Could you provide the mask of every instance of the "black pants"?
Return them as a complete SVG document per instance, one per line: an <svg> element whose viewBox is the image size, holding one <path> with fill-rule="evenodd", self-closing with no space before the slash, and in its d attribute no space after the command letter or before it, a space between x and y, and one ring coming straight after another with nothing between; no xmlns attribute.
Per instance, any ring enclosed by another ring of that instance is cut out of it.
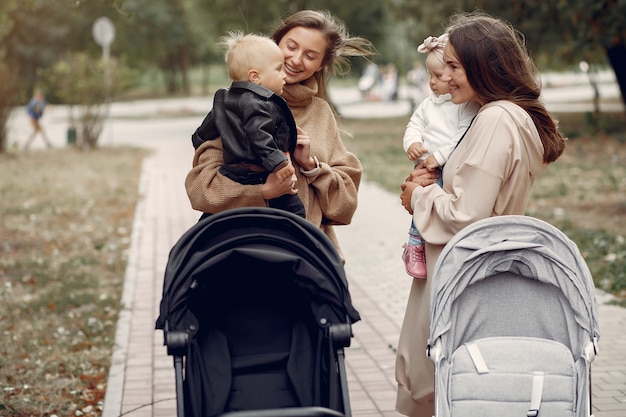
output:
<svg viewBox="0 0 626 417"><path fill-rule="evenodd" d="M305 208L302 202L297 194L295 195L286 194L281 196L274 199L269 200L269 207L279 209L285 210L293 213L303 218L306 218Z"/></svg>
<svg viewBox="0 0 626 417"><path fill-rule="evenodd" d="M245 171L240 168L227 165L224 165L220 170L221 173L236 182L246 185L264 184L269 174L268 172L260 172L247 170ZM304 205L297 194L295 195L286 194L274 199L269 200L269 207L288 211L301 217L306 219L306 213Z"/></svg>

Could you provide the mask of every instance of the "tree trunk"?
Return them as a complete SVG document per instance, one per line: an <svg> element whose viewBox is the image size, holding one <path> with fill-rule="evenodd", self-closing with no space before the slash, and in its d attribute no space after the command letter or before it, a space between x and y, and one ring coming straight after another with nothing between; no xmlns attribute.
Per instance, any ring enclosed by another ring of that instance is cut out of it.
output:
<svg viewBox="0 0 626 417"><path fill-rule="evenodd" d="M626 45L623 37L620 37L618 41L606 49L609 61L614 71L618 85L619 86L623 103L626 104Z"/></svg>
<svg viewBox="0 0 626 417"><path fill-rule="evenodd" d="M8 146L7 127L7 123L13 108L13 101L15 100L17 92L16 84L14 81L15 72L11 72L8 66L3 65L3 63L0 63L0 153L5 152Z"/></svg>
<svg viewBox="0 0 626 417"><path fill-rule="evenodd" d="M181 74L182 86L182 90L184 94L189 95L191 92L191 86L189 78L189 53L188 48L185 44L185 46L181 47L179 51L179 67Z"/></svg>

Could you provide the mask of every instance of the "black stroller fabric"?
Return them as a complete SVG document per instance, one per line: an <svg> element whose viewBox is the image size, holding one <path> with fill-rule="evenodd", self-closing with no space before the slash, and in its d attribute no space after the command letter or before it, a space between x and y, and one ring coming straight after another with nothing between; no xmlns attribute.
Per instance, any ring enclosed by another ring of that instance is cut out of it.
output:
<svg viewBox="0 0 626 417"><path fill-rule="evenodd" d="M342 382L337 374L336 351L331 335L335 325L349 326L361 318L351 302L342 261L332 243L320 230L305 220L288 212L267 208L241 208L206 217L189 229L172 248L165 273L162 299L156 329L163 329L167 345L168 332L188 335L189 341L183 354L185 358L184 395L186 416L201 417L217 416L225 412L300 407L324 407L342 412L345 405L341 394Z"/></svg>

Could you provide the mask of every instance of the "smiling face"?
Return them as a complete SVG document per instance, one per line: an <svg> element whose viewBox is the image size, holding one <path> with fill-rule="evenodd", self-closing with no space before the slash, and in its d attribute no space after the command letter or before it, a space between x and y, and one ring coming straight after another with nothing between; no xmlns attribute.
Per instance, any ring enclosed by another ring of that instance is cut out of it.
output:
<svg viewBox="0 0 626 417"><path fill-rule="evenodd" d="M291 29L281 38L278 44L284 56L284 70L286 74L286 84L293 84L301 82L308 79L315 73L323 69L323 62L327 46L327 42L323 35L320 31L300 26Z"/></svg>
<svg viewBox="0 0 626 417"><path fill-rule="evenodd" d="M461 64L454 48L449 41L444 48L444 57L445 67L441 76L441 80L448 83L449 87L449 91L452 97L452 101L456 104L467 103L465 102L475 101L482 105L485 104L470 84L467 77L466 72Z"/></svg>

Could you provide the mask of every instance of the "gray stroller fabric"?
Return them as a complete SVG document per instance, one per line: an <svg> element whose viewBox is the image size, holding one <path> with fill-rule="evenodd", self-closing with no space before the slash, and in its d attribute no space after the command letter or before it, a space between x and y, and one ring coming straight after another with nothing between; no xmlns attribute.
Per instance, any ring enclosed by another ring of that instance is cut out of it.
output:
<svg viewBox="0 0 626 417"><path fill-rule="evenodd" d="M595 356L596 342L599 337L593 279L576 245L563 233L548 223L528 216L499 216L480 221L461 231L445 247L436 265L432 280L430 354L436 366L436 410L438 416L486 416L519 415L578 416L589 416L589 366Z"/></svg>

